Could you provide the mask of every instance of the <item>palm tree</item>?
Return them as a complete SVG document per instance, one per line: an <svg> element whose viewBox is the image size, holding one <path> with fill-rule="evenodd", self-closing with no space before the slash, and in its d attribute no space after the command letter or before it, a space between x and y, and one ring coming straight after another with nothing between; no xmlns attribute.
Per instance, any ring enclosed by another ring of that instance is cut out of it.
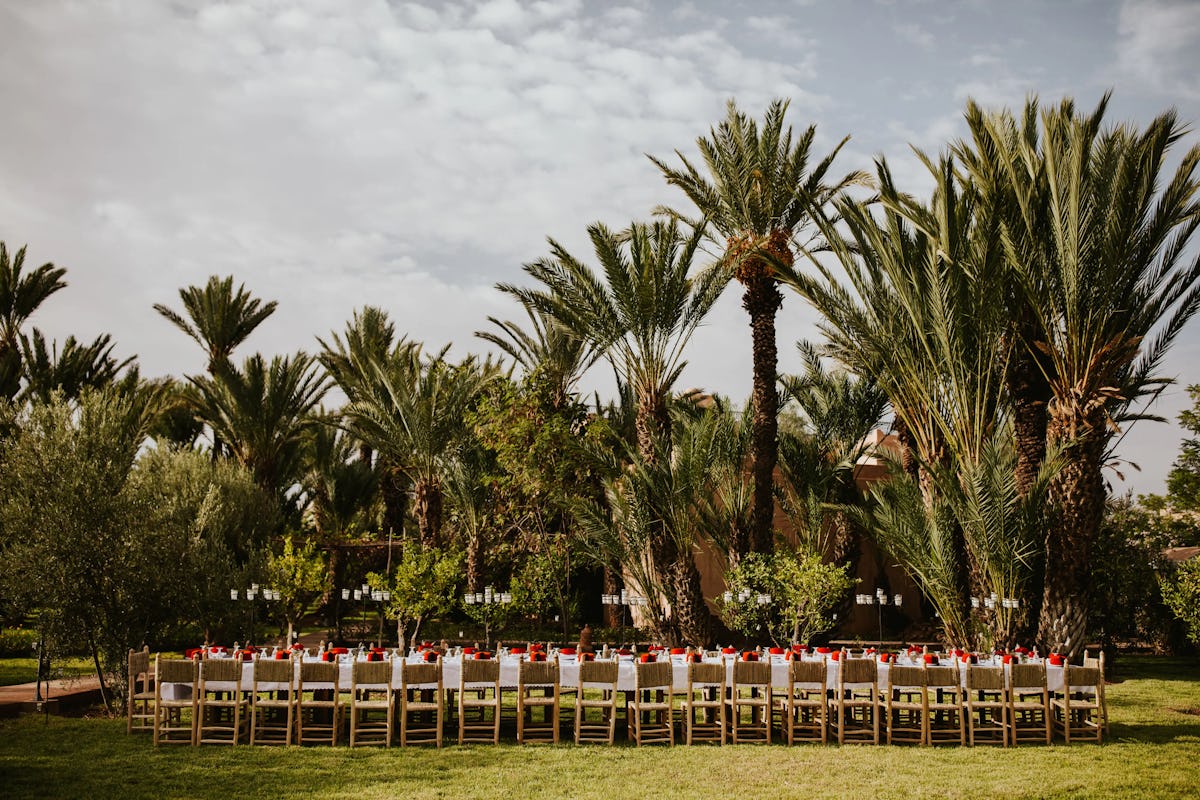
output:
<svg viewBox="0 0 1200 800"><path fill-rule="evenodd" d="M519 298L526 306L554 317L608 360L623 383L631 387L637 402L637 447L642 458L652 462L670 442L670 418L668 401L674 384L685 365L683 350L724 288L717 272L708 270L693 278L689 274L702 237L700 228L689 236L682 235L676 222L657 221L649 224L635 223L619 234L598 223L588 229L605 280L551 239L552 257L526 265L524 270L546 288L530 289L501 284L498 288Z"/></svg>
<svg viewBox="0 0 1200 800"><path fill-rule="evenodd" d="M716 269L689 276L704 230L697 226L689 236L682 235L677 221L656 221L649 224L635 223L619 234L598 223L588 229L604 279L551 239L552 257L527 265L524 270L546 288L529 289L503 285L499 287L542 313L551 315L609 360L621 383L630 387L636 402L637 448L640 460L651 465L671 450L671 420L669 402L672 389L686 363L682 358L687 343L723 290L725 282ZM691 549L678 551L678 539L663 529L651 537L651 556L661 576L678 575L671 585L682 590L699 581ZM676 617L697 619L696 628L707 627L709 615L702 595L688 591L669 598Z"/></svg>
<svg viewBox="0 0 1200 800"><path fill-rule="evenodd" d="M322 349L318 357L322 365L351 403L362 397L362 382L374 382L377 374L373 364L409 365L421 346L404 338L396 339L395 327L384 310L372 306L364 306L360 311L356 311L343 334L332 333L329 343L317 337ZM409 487L409 481L395 459L387 453L375 453L370 444L359 438L360 460L374 464L379 477L379 490L384 508L382 523L383 530L403 535Z"/></svg>
<svg viewBox="0 0 1200 800"><path fill-rule="evenodd" d="M68 399L76 399L86 387L97 388L116 382L119 373L135 361L132 356L120 362L112 353L115 346L109 334L101 334L91 344L82 345L72 336L67 337L60 352L55 341L48 346L41 331L34 328L31 338L21 334L21 353L26 382L22 395L27 399L48 403L52 392L59 391Z"/></svg>
<svg viewBox="0 0 1200 800"><path fill-rule="evenodd" d="M234 292L232 275L223 279L213 275L203 288L192 286L180 289L179 295L187 318L162 304L154 304L155 310L199 344L208 356L207 372L211 376L228 363L233 351L267 318L277 309L276 301L263 302L252 296L241 284Z"/></svg>
<svg viewBox="0 0 1200 800"><path fill-rule="evenodd" d="M950 637L967 636L968 589L983 580L972 560L960 525L938 513L947 506L935 479L943 468L978 463L999 421L1007 318L999 298L1004 279L997 215L974 184L957 176L953 160L946 156L935 162L922 156L936 184L931 200L924 204L899 192L885 163L878 163L879 207L843 196L833 203L837 221L814 206L814 216L842 271L813 258L816 275L795 274L790 281L825 317L819 326L827 338L826 352L857 374L875 383L887 396L915 469L904 487L873 492L881 510L871 523L876 531L898 525L895 535L879 534L885 547L902 560L936 607ZM907 491L909 483L919 488L925 505L915 508Z"/></svg>
<svg viewBox="0 0 1200 800"><path fill-rule="evenodd" d="M499 331L476 331L476 336L498 347L524 369L527 375L538 375L548 383L552 409L564 409L571 397L577 382L601 355L592 342L577 335L551 315L524 304L530 324L529 332L513 321L503 321L489 315L488 319Z"/></svg>
<svg viewBox="0 0 1200 800"><path fill-rule="evenodd" d="M0 396L12 400L20 390L21 367L20 329L23 324L49 296L68 285L62 279L67 270L47 263L23 275L26 248L22 247L11 259L4 242L0 241Z"/></svg>
<svg viewBox="0 0 1200 800"><path fill-rule="evenodd" d="M345 423L351 432L394 461L412 482L415 514L422 545L441 544L445 473L448 465L456 456L466 434L464 416L480 394L501 372L491 361L478 362L472 355L458 365L446 361L447 347L423 363L417 350L399 354L382 364L371 362L358 365L355 382L359 396L344 409Z"/></svg>
<svg viewBox="0 0 1200 800"><path fill-rule="evenodd" d="M300 476L304 438L307 430L320 423L314 413L328 388L327 379L317 370L315 360L301 351L290 357L276 356L268 363L260 353L247 357L241 370L230 366L219 369L216 376L188 376L194 391L194 402L198 415L228 447L233 458L251 471L257 484L265 491L274 495L284 491Z"/></svg>
<svg viewBox="0 0 1200 800"><path fill-rule="evenodd" d="M1106 94L1090 114L1078 113L1071 99L1041 111L1035 98L1027 102L1019 128L1008 112L990 115L969 112L981 161L1003 175L1009 190L1002 196L1012 209L1005 217L1006 254L1029 322L1018 329L1019 347L1038 356L1037 362L1048 385L1046 446L1065 448L1061 467L1049 490L1056 517L1046 530L1044 584L1038 636L1043 644L1075 654L1085 642L1090 549L1099 531L1106 494L1102 470L1114 432L1122 420L1134 421L1139 415L1128 413L1132 403L1157 393L1166 381L1157 372L1169 347L1200 306L1200 259L1187 250L1200 221L1197 168L1200 163L1200 145L1185 153L1173 175L1163 184L1172 146L1187 132L1173 109L1161 115L1142 131L1127 125L1105 127L1103 119L1109 99Z"/></svg>
<svg viewBox="0 0 1200 800"><path fill-rule="evenodd" d="M752 551L769 552L773 546L773 475L776 463L778 398L776 386L777 348L774 317L783 300L777 282L791 273L794 259L793 241L801 236L801 249L812 249L818 246L811 223L811 201L819 207L847 186L864 183L865 175L855 171L827 184L827 174L845 139L816 164L811 164L815 126L810 126L794 141L791 126L783 126L788 103L776 99L767 109L761 128L729 101L727 118L698 141L706 172L702 172L677 151L683 169L673 168L651 156L669 183L681 188L699 211L705 223L724 239L724 266L745 288L743 306L749 314L752 334L753 383L752 404L754 410L752 460L754 495L752 539L748 544Z"/></svg>
<svg viewBox="0 0 1200 800"><path fill-rule="evenodd" d="M792 430L785 429L780 435L780 485L778 489L781 504L802 540L812 550L839 564L851 564L850 574L856 574L859 541L856 528L844 510L829 511L839 505L855 504L861 497L855 482L858 460L869 452L868 435L881 424L888 405L886 396L872 380L854 378L844 370L827 370L813 344L804 340L796 345L805 365L802 374L780 376L785 398L796 403L800 413Z"/></svg>

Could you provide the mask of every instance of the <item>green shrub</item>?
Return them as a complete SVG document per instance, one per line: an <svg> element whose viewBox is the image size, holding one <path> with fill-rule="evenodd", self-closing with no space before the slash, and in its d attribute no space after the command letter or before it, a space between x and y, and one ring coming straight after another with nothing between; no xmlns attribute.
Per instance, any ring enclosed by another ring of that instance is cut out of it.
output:
<svg viewBox="0 0 1200 800"><path fill-rule="evenodd" d="M0 628L0 658L27 658L33 656L34 648L38 641L38 631L21 628Z"/></svg>

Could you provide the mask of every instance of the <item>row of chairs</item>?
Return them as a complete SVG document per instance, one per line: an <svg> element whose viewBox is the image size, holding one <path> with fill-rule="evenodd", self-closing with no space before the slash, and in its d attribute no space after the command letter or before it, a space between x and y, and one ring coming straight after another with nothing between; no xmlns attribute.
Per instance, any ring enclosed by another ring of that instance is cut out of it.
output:
<svg viewBox="0 0 1200 800"><path fill-rule="evenodd" d="M785 742L993 743L1050 742L1055 729L1067 743L1087 738L1099 742L1107 725L1102 663L1064 669L1064 692L1049 693L1043 664L1015 664L1010 667L954 666L891 666L882 681L875 659L843 659L835 690L827 690L826 662L791 661L788 688L774 689L769 663L735 661L729 682L724 664L689 663L687 688L679 696L670 662L636 664L636 690L624 694L617 690L618 664L614 661L581 662L576 686L562 687L558 662L521 662L514 710L518 741L559 741L566 710L576 743L614 743L621 694L628 737L637 744L675 743L677 727L683 743L771 741L775 732ZM355 662L349 688L343 693L336 663L301 662L298 679L293 661L256 660L250 685L243 687L240 661L158 659L151 676L148 650L130 655L129 729L152 729L155 743L337 743L348 716L349 744L393 744L398 729L400 746L419 743L442 745L446 712L456 712L458 743L498 743L504 710L498 660L463 661L457 687L444 687L441 663L401 665L400 686L393 689L389 662ZM187 697L163 696L165 683L194 687Z"/></svg>

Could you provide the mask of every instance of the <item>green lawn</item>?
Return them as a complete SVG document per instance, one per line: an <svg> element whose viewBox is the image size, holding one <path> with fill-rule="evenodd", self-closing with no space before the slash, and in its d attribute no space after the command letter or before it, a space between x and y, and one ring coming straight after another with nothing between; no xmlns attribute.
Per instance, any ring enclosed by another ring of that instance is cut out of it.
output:
<svg viewBox="0 0 1200 800"><path fill-rule="evenodd" d="M1019 749L801 746L651 747L498 746L448 747L440 752L428 749L264 748L175 747L154 751L148 736L126 736L122 720L27 717L0 723L0 765L4 797L251 798L495 797L516 792L528 797L696 797L733 796L739 798L984 797L1200 797L1200 717L1177 709L1200 709L1200 660L1139 658L1121 662L1125 681L1108 687L1112 741L1104 745L1026 746Z"/></svg>
<svg viewBox="0 0 1200 800"><path fill-rule="evenodd" d="M37 658L7 658L0 660L0 687L33 682L37 679ZM50 678L65 678L93 674L92 662L88 658L79 657L53 662Z"/></svg>

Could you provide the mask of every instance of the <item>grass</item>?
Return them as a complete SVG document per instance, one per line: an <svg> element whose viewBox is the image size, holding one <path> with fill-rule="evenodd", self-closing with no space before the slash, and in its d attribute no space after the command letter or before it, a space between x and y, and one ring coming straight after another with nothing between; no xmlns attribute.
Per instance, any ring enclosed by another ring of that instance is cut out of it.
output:
<svg viewBox="0 0 1200 800"><path fill-rule="evenodd" d="M34 682L37 678L37 658L6 658L0 660L0 687ZM75 657L63 660L57 660L53 662L50 675L51 679L66 678L92 674L94 670L91 661L84 657Z"/></svg>
<svg viewBox="0 0 1200 800"><path fill-rule="evenodd" d="M337 798L498 796L515 792L538 797L608 797L645 795L675 798L726 796L865 797L1103 797L1200 797L1200 717L1178 709L1200 709L1200 660L1140 657L1121 660L1124 681L1107 688L1113 739L1104 745L1026 746L1016 749L837 746L635 747L517 745L450 747L443 749L253 748L179 747L154 750L148 736L126 736L123 720L26 717L0 724L0 768L6 797L229 798Z"/></svg>

